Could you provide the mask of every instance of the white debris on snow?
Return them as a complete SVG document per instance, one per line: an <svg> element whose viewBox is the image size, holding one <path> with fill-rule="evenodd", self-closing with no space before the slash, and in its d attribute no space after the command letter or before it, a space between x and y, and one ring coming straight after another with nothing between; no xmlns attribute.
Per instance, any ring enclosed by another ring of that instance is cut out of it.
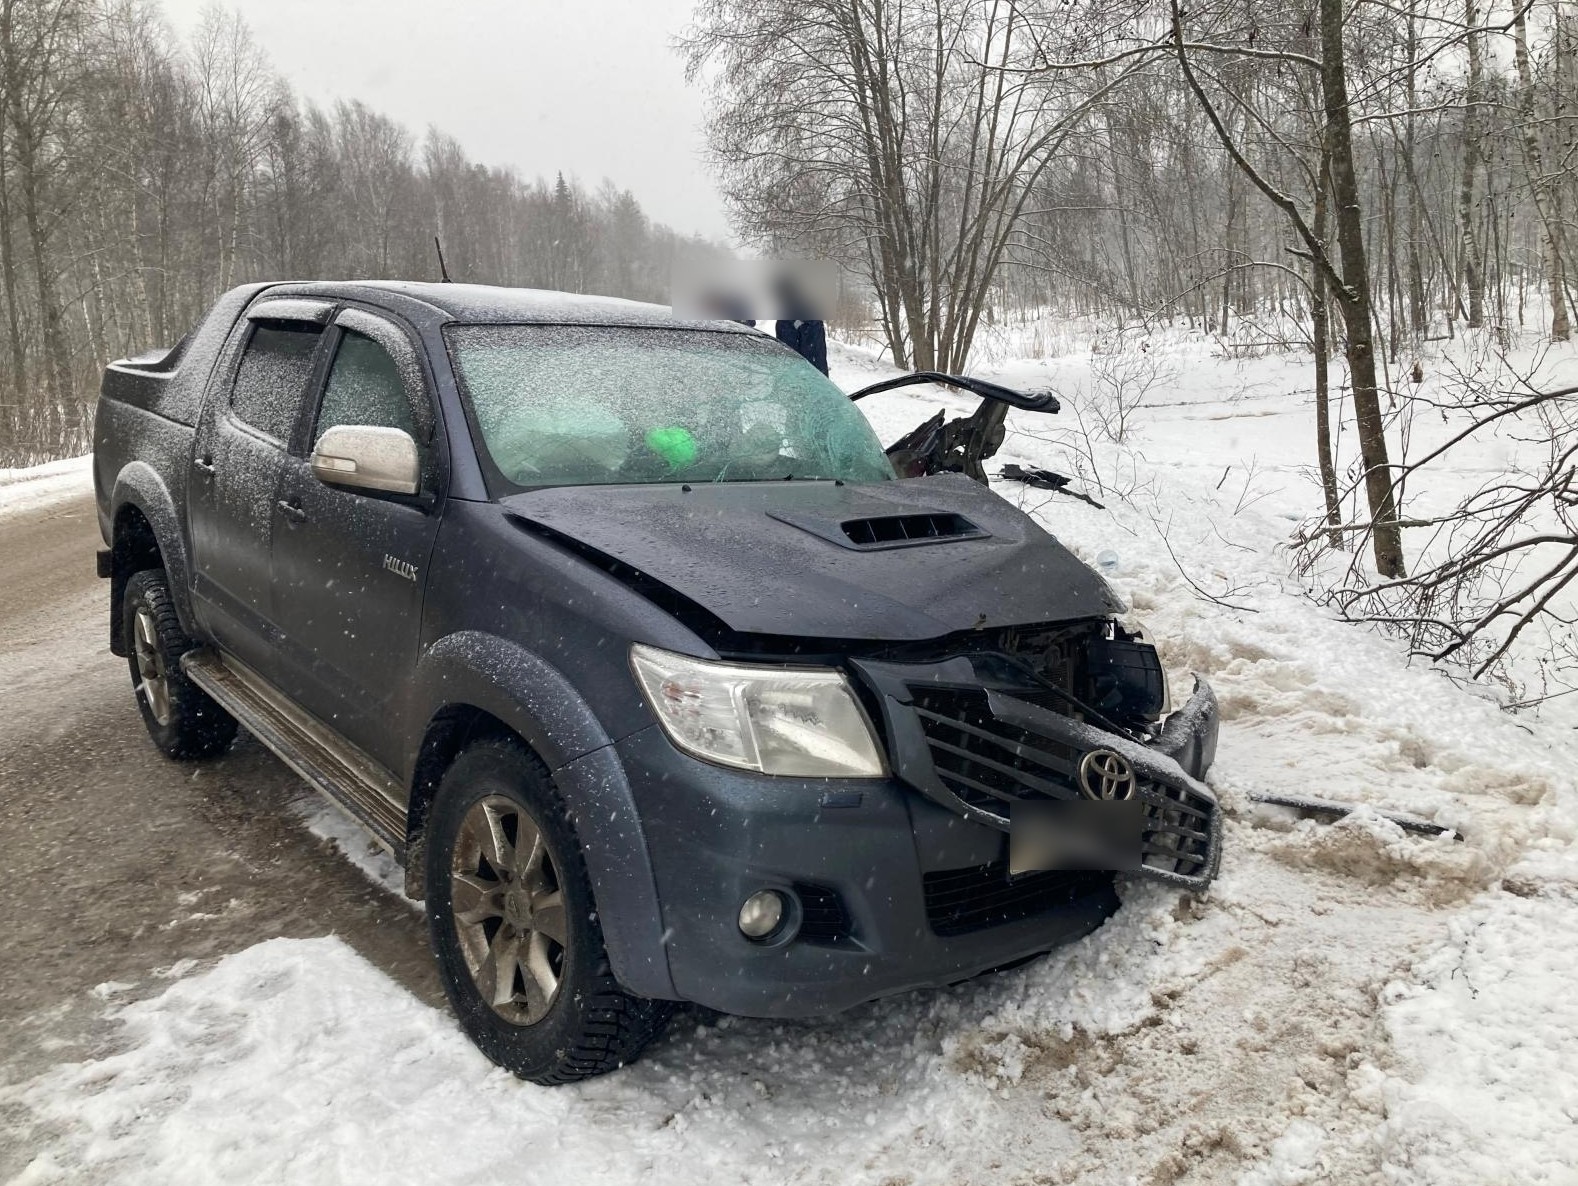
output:
<svg viewBox="0 0 1578 1186"><path fill-rule="evenodd" d="M922 1184L1069 1182L1174 1186L1369 1183L1403 1186L1578 1182L1578 796L1571 710L1509 717L1490 688L1462 687L1407 659L1394 640L1332 619L1288 577L1288 536L1320 498L1311 476L1307 359L1216 359L1200 346L1159 342L1176 353L1173 381L1138 418L1133 441L1095 447L1103 472L1080 479L1109 509L1006 482L997 485L1087 561L1111 552L1106 575L1160 642L1178 694L1196 670L1216 687L1225 721L1213 782L1228 816L1223 874L1205 896L1124 883L1124 909L1096 934L1025 968L938 992L909 994L815 1023L683 1019L637 1066L571 1089L535 1089L490 1067L454 1026L332 938L265 942L111 1010L123 1027L120 1050L0 1093L35 1116L40 1134L24 1181L247 1182L522 1180ZM1002 460L1071 472L1069 444L1047 432L1062 419L1012 414ZM890 441L940 406L967 413L974 402L929 387L861 404ZM306 809L309 825L395 893L399 874L330 807ZM988 377L1078 392L1089 355L1007 363ZM1259 789L1354 802L1361 810L1333 825L1250 804ZM868 355L834 344L833 363L849 389L892 372ZM1408 834L1376 812L1393 809L1457 828L1463 840Z"/></svg>

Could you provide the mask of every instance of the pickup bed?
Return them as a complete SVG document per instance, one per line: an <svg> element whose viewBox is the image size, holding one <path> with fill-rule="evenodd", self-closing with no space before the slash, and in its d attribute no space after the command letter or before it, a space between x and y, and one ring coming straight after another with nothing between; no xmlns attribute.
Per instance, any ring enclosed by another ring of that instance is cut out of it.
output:
<svg viewBox="0 0 1578 1186"><path fill-rule="evenodd" d="M790 350L754 330L624 301L472 286L373 282L252 285L227 292L175 349L111 364L98 403L94 468L113 652L126 659L152 740L174 760L218 755L242 725L404 862L408 893L425 901L437 963L461 1025L493 1060L537 1082L562 1084L631 1060L681 1001L752 1016L817 1016L912 987L953 983L1092 931L1115 909L1114 870L1200 889L1217 869L1220 819L1204 777L1216 749L1217 707L1203 682L1175 709L1155 650L1102 579L972 475L1001 432L1001 413L927 424L885 452L855 404ZM956 377L928 375L1005 405L1050 412L1056 403Z"/></svg>

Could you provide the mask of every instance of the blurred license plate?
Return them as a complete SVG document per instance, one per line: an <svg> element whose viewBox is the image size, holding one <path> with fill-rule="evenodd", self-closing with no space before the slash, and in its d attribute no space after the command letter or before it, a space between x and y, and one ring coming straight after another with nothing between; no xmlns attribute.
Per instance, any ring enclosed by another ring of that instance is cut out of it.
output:
<svg viewBox="0 0 1578 1186"><path fill-rule="evenodd" d="M1009 847L1009 876L1052 870L1130 870L1140 867L1145 819L1144 804L1137 800L1121 801L1047 800L1014 802L1011 811Z"/></svg>

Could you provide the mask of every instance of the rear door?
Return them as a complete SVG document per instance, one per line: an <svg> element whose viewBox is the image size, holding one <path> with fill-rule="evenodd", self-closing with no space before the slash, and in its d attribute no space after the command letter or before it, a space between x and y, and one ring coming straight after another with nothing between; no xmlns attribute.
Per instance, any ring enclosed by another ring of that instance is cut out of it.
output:
<svg viewBox="0 0 1578 1186"><path fill-rule="evenodd" d="M288 516L275 534L273 596L284 637L286 693L388 767L397 768L401 757L394 739L403 690L410 686L419 646L423 592L438 522L444 474L440 433L421 352L411 337L392 321L363 309L342 309L330 334L327 374L320 399L307 417L284 470L280 499ZM369 425L398 428L413 435L423 461L422 489L415 495L388 494L326 484L311 473L312 444L335 425Z"/></svg>
<svg viewBox="0 0 1578 1186"><path fill-rule="evenodd" d="M224 650L268 675L278 635L271 568L271 550L281 516L278 490L290 441L321 362L320 350L333 306L324 302L283 299L257 302L234 332L200 422L188 491L196 609L205 629Z"/></svg>

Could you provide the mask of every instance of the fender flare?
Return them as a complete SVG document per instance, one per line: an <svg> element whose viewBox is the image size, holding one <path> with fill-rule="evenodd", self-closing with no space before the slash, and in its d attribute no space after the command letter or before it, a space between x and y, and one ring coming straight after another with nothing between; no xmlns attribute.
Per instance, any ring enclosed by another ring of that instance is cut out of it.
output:
<svg viewBox="0 0 1578 1186"><path fill-rule="evenodd" d="M168 578L169 590L183 630L190 637L197 637L190 597L191 571L183 527L183 519L175 498L158 472L148 462L132 461L122 467L116 477L109 501L109 517L112 530L123 509L129 505L141 512L151 528ZM130 574L116 570L112 578L112 606L116 602ZM112 636L119 628L119 622L111 621ZM118 542L112 538L111 546L114 553Z"/></svg>
<svg viewBox="0 0 1578 1186"><path fill-rule="evenodd" d="M615 977L633 994L668 1000L675 997L664 944L664 928L655 877L633 791L610 738L590 706L561 671L531 651L500 636L478 631L458 631L439 640L419 660L416 673L416 700L423 710L423 728L448 706L466 705L482 710L513 728L546 764L575 824L598 908L606 948ZM413 797L412 811L425 810Z"/></svg>

